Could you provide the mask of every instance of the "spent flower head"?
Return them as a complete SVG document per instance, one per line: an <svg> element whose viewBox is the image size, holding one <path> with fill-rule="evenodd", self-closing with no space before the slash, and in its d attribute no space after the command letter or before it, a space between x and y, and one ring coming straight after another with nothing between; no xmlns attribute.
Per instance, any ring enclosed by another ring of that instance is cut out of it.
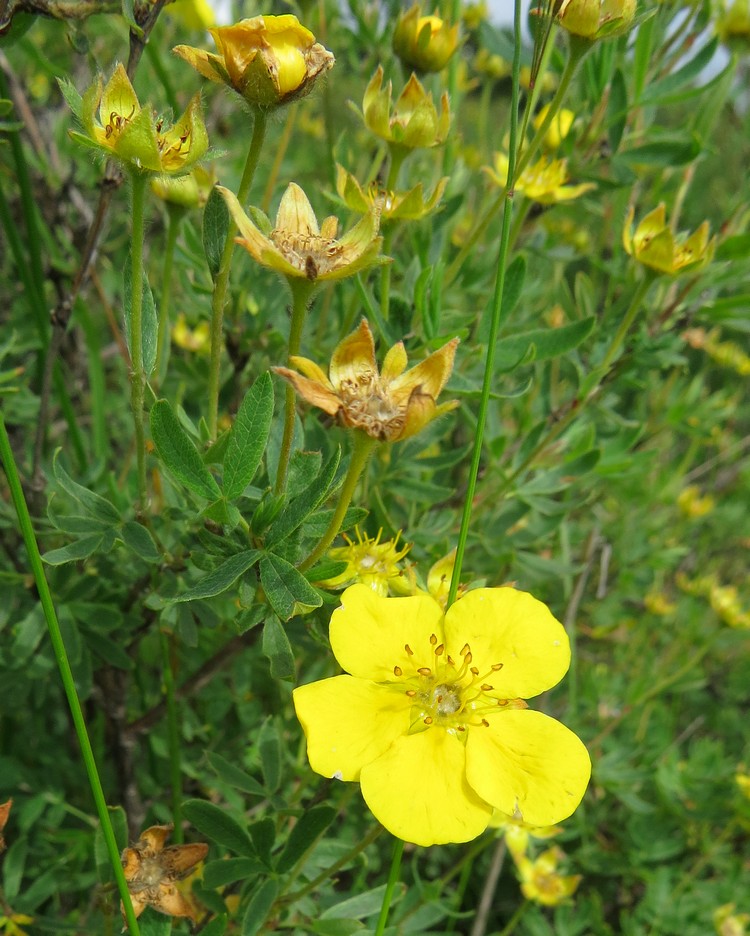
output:
<svg viewBox="0 0 750 936"><path fill-rule="evenodd" d="M150 105L141 106L124 67L119 63L109 81L104 85L101 74L78 101L71 85L63 85L65 96L82 123L85 133L71 131L69 135L77 141L119 160L129 168L157 174L183 174L205 155L208 148L208 137L201 113L200 94L195 95L178 121L170 126L163 117L158 117Z"/></svg>
<svg viewBox="0 0 750 936"><path fill-rule="evenodd" d="M343 426L361 431L372 438L384 442L395 442L411 437L440 415L455 408L459 403L453 401L437 405L436 401L451 373L458 339L454 338L419 364L406 372L407 358L402 341L389 349L380 372L376 361L373 335L367 321L363 320L358 329L340 342L334 351L330 364L328 378L318 365L303 357L292 356L289 362L302 373L283 367L273 368L275 372L287 380L304 399L334 417Z"/></svg>
<svg viewBox="0 0 750 936"><path fill-rule="evenodd" d="M393 35L393 51L406 67L422 72L437 72L442 70L456 51L459 44L459 25L451 26L435 15L423 15L419 4L415 4L410 9L399 16Z"/></svg>
<svg viewBox="0 0 750 936"><path fill-rule="evenodd" d="M3 832L9 816L13 801L11 798L4 803L0 804L0 854L5 850L5 840L3 836Z"/></svg>
<svg viewBox="0 0 750 936"><path fill-rule="evenodd" d="M345 590L340 608L333 613L330 624L331 649L345 674L299 687L294 692L294 705L306 734L308 756L312 769L323 776L360 782L363 797L376 818L396 837L421 845L469 841L487 829L495 809L537 825L555 824L574 812L588 784L591 763L585 747L575 734L551 717L529 709L523 699L536 696L555 685L569 668L570 652L566 631L545 605L528 594L509 587L475 589L456 601L446 612L429 594L385 599L363 584Z"/></svg>
<svg viewBox="0 0 750 936"><path fill-rule="evenodd" d="M666 220L666 204L662 203L652 211L632 230L634 207L630 209L623 230L623 244L626 252L643 265L659 273L670 275L676 275L689 271L694 272L709 263L715 251L715 238L709 239L709 223L705 220L690 236L676 238Z"/></svg>
<svg viewBox="0 0 750 936"><path fill-rule="evenodd" d="M249 104L263 108L272 108L289 102L309 93L318 77L334 65L334 56L315 40L314 34L300 24L296 16L285 14L252 17L230 26L217 27L210 30L217 47L217 55L186 45L175 46L174 51L205 77L213 81L226 84L241 95Z"/></svg>
<svg viewBox="0 0 750 936"><path fill-rule="evenodd" d="M542 156L537 162L525 168L514 183L514 191L521 193L531 200L548 205L571 200L595 188L594 183L582 183L578 185L566 185L569 179L566 159L551 160L546 156ZM483 167L487 175L499 187L504 188L507 184L509 164L508 156L502 152L497 152L494 157L494 167Z"/></svg>
<svg viewBox="0 0 750 936"><path fill-rule="evenodd" d="M385 262L379 257L382 240L378 235L379 216L372 210L341 238L337 237L338 219L332 216L325 219L320 226L310 203L303 190L296 183L290 183L282 197L274 228L261 212L254 212L255 222L246 214L235 195L224 187L219 187L240 234L237 240L257 262L283 275L291 282L302 280L319 283L348 277L379 262Z"/></svg>
<svg viewBox="0 0 750 936"><path fill-rule="evenodd" d="M434 210L440 202L449 181L448 177L441 178L429 197L425 197L422 182L407 191L388 191L380 188L376 183L363 187L355 177L340 165L337 164L337 173L336 188L339 196L351 210L364 214L371 212L379 213L381 221L397 220L419 220Z"/></svg>
<svg viewBox="0 0 750 936"><path fill-rule="evenodd" d="M378 594L384 596L388 595L390 587L395 585L397 591L404 591L397 586L405 579L405 570L400 563L410 550L411 544L398 545L400 533L393 539L381 541L382 528L374 538L362 533L355 527L356 542L343 533L347 546L331 548L327 554L329 559L347 562L346 570L333 577L316 583L323 588L341 588L357 583L365 584Z"/></svg>
<svg viewBox="0 0 750 936"><path fill-rule="evenodd" d="M393 106L392 103L392 85L390 81L383 87L384 70L379 66L366 88L363 100L363 118L368 129L387 142L392 149L407 151L418 148L429 148L442 144L447 137L450 126L450 113L448 96L445 92L441 98L439 115L432 98L413 73Z"/></svg>

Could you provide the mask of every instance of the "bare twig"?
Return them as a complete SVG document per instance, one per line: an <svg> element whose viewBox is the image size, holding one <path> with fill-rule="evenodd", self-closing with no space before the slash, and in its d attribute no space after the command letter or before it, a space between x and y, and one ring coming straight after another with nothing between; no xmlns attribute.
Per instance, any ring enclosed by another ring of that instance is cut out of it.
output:
<svg viewBox="0 0 750 936"><path fill-rule="evenodd" d="M486 931L489 915L494 899L497 885L502 869L506 852L506 845L503 837L498 842L492 856L490 867L486 876L481 898L471 930L470 936L482 936Z"/></svg>
<svg viewBox="0 0 750 936"><path fill-rule="evenodd" d="M123 4L118 0L0 0L0 35L10 28L14 16L18 13L25 13L57 19L82 19L97 13L121 13Z"/></svg>

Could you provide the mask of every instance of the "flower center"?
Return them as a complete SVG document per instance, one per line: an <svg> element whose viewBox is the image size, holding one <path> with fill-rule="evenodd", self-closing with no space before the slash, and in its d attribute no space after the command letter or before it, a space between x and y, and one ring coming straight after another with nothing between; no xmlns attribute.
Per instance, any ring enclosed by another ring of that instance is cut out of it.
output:
<svg viewBox="0 0 750 936"><path fill-rule="evenodd" d="M284 256L287 261L310 280L314 280L320 276L340 266L343 259L344 249L340 242L332 238L327 238L319 235L303 234L286 230L274 229L270 235L270 239Z"/></svg>
<svg viewBox="0 0 750 936"><path fill-rule="evenodd" d="M342 405L340 412L340 418L346 426L363 430L371 437L383 441L391 439L398 435L402 429L405 421L405 409L394 402L382 386L377 376L369 373L363 373L356 380L350 379L342 380L337 389Z"/></svg>
<svg viewBox="0 0 750 936"><path fill-rule="evenodd" d="M419 654L406 643L405 648L409 668L397 665L392 669L400 687L412 701L411 725L410 731L414 732L433 727L440 727L453 733L465 733L469 727L489 727L488 718L507 707L526 707L522 700L497 699L493 694L494 686L490 681L503 667L503 663L493 663L484 675L474 664L470 646L466 643L460 652L458 661L445 651L445 644L439 643L436 634L429 637L429 656L432 665L418 665L426 658L425 647Z"/></svg>
<svg viewBox="0 0 750 936"><path fill-rule="evenodd" d="M104 126L105 137L108 141L112 136L118 137L129 123L135 112L135 105L133 105L130 114L126 116L115 111L110 112L108 123Z"/></svg>

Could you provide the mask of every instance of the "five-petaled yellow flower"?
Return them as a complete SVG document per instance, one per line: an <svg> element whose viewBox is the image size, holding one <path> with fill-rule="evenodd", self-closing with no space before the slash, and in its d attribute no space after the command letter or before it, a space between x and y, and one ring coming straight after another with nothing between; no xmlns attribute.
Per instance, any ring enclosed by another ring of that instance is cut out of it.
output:
<svg viewBox="0 0 750 936"><path fill-rule="evenodd" d="M141 107L125 69L120 62L116 67L111 79L104 86L101 76L84 94L80 102L80 117L86 135L74 131L70 134L74 139L120 160L131 168L153 173L186 173L208 150L208 136L201 114L200 94L195 94L181 118L173 125L166 127L162 118L158 118L150 106Z"/></svg>
<svg viewBox="0 0 750 936"><path fill-rule="evenodd" d="M634 208L630 209L623 230L623 244L626 252L639 262L658 273L675 275L688 271L694 271L707 264L712 259L715 248L715 238L709 239L709 225L706 220L686 239L676 239L666 220L666 210L663 202L652 211L632 230Z"/></svg>
<svg viewBox="0 0 750 936"><path fill-rule="evenodd" d="M261 16L245 19L234 25L210 29L219 54L211 54L202 49L184 45L176 46L174 51L208 79L225 84L232 88L251 104L263 108L274 107L296 99L308 93L319 76L334 65L334 56L319 43L311 32L299 23L297 17L291 14Z"/></svg>
<svg viewBox="0 0 750 936"><path fill-rule="evenodd" d="M450 125L450 113L448 96L445 92L441 98L439 115L431 95L424 88L413 73L392 108L392 85L390 81L383 87L384 71L380 65L366 88L363 100L363 117L367 128L388 143L391 149L406 151L418 148L428 148L442 144L446 140Z"/></svg>
<svg viewBox="0 0 750 936"><path fill-rule="evenodd" d="M375 212L368 213L344 236L337 240L338 219L332 216L325 219L320 226L310 203L303 190L295 183L290 183L281 199L274 227L257 211L254 218L265 226L264 232L247 216L235 195L227 189L219 187L241 236L236 239L257 262L285 276L293 281L301 278L314 282L325 282L350 276L378 262L382 239L378 234L379 218Z"/></svg>
<svg viewBox="0 0 750 936"><path fill-rule="evenodd" d="M329 549L327 556L330 560L346 561L347 567L338 575L315 583L324 588L341 588L358 582L366 585L382 596L388 595L390 588L394 587L397 593L404 593L408 588L404 570L400 563L410 550L412 544L398 545L400 534L395 537L381 542L382 528L375 537L364 535L355 527L356 543L345 534L341 534L348 545Z"/></svg>
<svg viewBox="0 0 750 936"><path fill-rule="evenodd" d="M551 160L544 156L534 164L525 168L515 182L514 189L533 201L548 205L574 199L596 187L592 183L582 183L578 185L568 185L567 159ZM507 155L501 152L496 152L494 160L494 168L485 167L484 170L496 185L504 188L507 183L509 163Z"/></svg>
<svg viewBox="0 0 750 936"><path fill-rule="evenodd" d="M521 699L535 696L557 684L569 667L570 652L567 634L545 605L528 594L510 587L477 589L467 593L446 611L429 595L384 599L363 584L349 587L329 622L332 651L346 673L294 689L294 705L307 737L308 758L313 769L322 776L360 782L363 797L376 818L395 836L420 845L470 841L486 829L496 809L536 825L553 825L570 815L578 806L591 775L587 749L573 732L551 717L529 709Z"/></svg>
<svg viewBox="0 0 750 936"><path fill-rule="evenodd" d="M401 14L395 28L393 38L393 50L400 60L408 67L424 72L438 72L444 68L458 47L458 25L451 26L435 15L422 15L419 4L415 4L406 12Z"/></svg>
<svg viewBox="0 0 750 936"><path fill-rule="evenodd" d="M342 341L335 349L331 360L328 378L317 364L303 357L291 356L290 362L301 374L284 367L274 367L274 371L288 381L305 400L335 417L342 426L362 431L377 441L392 442L403 440L421 431L430 421L459 405L456 401L436 405L436 400L451 373L458 339L454 338L419 364L406 372L407 358L403 343L399 342L388 351L380 373L376 362L373 336L367 321L363 320L358 329Z"/></svg>

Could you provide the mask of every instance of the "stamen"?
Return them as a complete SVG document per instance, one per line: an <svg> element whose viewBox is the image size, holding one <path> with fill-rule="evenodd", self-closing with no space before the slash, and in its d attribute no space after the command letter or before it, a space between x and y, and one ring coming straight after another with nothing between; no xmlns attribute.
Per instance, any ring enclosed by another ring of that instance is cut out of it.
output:
<svg viewBox="0 0 750 936"><path fill-rule="evenodd" d="M471 663L473 658L473 657L470 651L465 654L464 659L464 663L467 665Z"/></svg>
<svg viewBox="0 0 750 936"><path fill-rule="evenodd" d="M480 686L481 690L485 692L493 690L494 688L492 685L485 683ZM396 675L400 675L400 672L396 674Z"/></svg>
<svg viewBox="0 0 750 936"><path fill-rule="evenodd" d="M470 671L474 677L478 677L479 675L479 671L478 667L474 666L472 666L471 668L470 666ZM470 659L467 655L467 662L470 662Z"/></svg>
<svg viewBox="0 0 750 936"><path fill-rule="evenodd" d="M443 654L445 649L445 648L444 644L441 644L435 648L434 652L435 656L439 656Z"/></svg>
<svg viewBox="0 0 750 936"><path fill-rule="evenodd" d="M405 643L404 648L406 652L409 656L413 656L413 652L409 645Z"/></svg>
<svg viewBox="0 0 750 936"><path fill-rule="evenodd" d="M399 677L401 676L403 672L401 668L398 665L394 666L393 671L395 676Z"/></svg>
<svg viewBox="0 0 750 936"><path fill-rule="evenodd" d="M496 672L502 669L504 665L503 663L496 663L491 666L491 669Z"/></svg>
<svg viewBox="0 0 750 936"><path fill-rule="evenodd" d="M430 637L429 640L430 644L434 647L437 644L438 640L437 636L433 633Z"/></svg>
<svg viewBox="0 0 750 936"><path fill-rule="evenodd" d="M410 698L413 698L417 696L417 694L416 690L410 689L411 690L406 690L405 694Z"/></svg>
<svg viewBox="0 0 750 936"><path fill-rule="evenodd" d="M460 653L461 656L465 656L466 654L470 653L470 647L468 643L466 643L461 650Z"/></svg>
<svg viewBox="0 0 750 936"><path fill-rule="evenodd" d="M433 722L433 718L429 716L423 719L425 725L431 725Z"/></svg>
<svg viewBox="0 0 750 936"><path fill-rule="evenodd" d="M482 725L486 727L489 727L489 722L484 718L482 718L481 721Z"/></svg>
<svg viewBox="0 0 750 936"><path fill-rule="evenodd" d="M427 677L432 675L432 670L428 667L421 667L416 670L419 675Z"/></svg>

